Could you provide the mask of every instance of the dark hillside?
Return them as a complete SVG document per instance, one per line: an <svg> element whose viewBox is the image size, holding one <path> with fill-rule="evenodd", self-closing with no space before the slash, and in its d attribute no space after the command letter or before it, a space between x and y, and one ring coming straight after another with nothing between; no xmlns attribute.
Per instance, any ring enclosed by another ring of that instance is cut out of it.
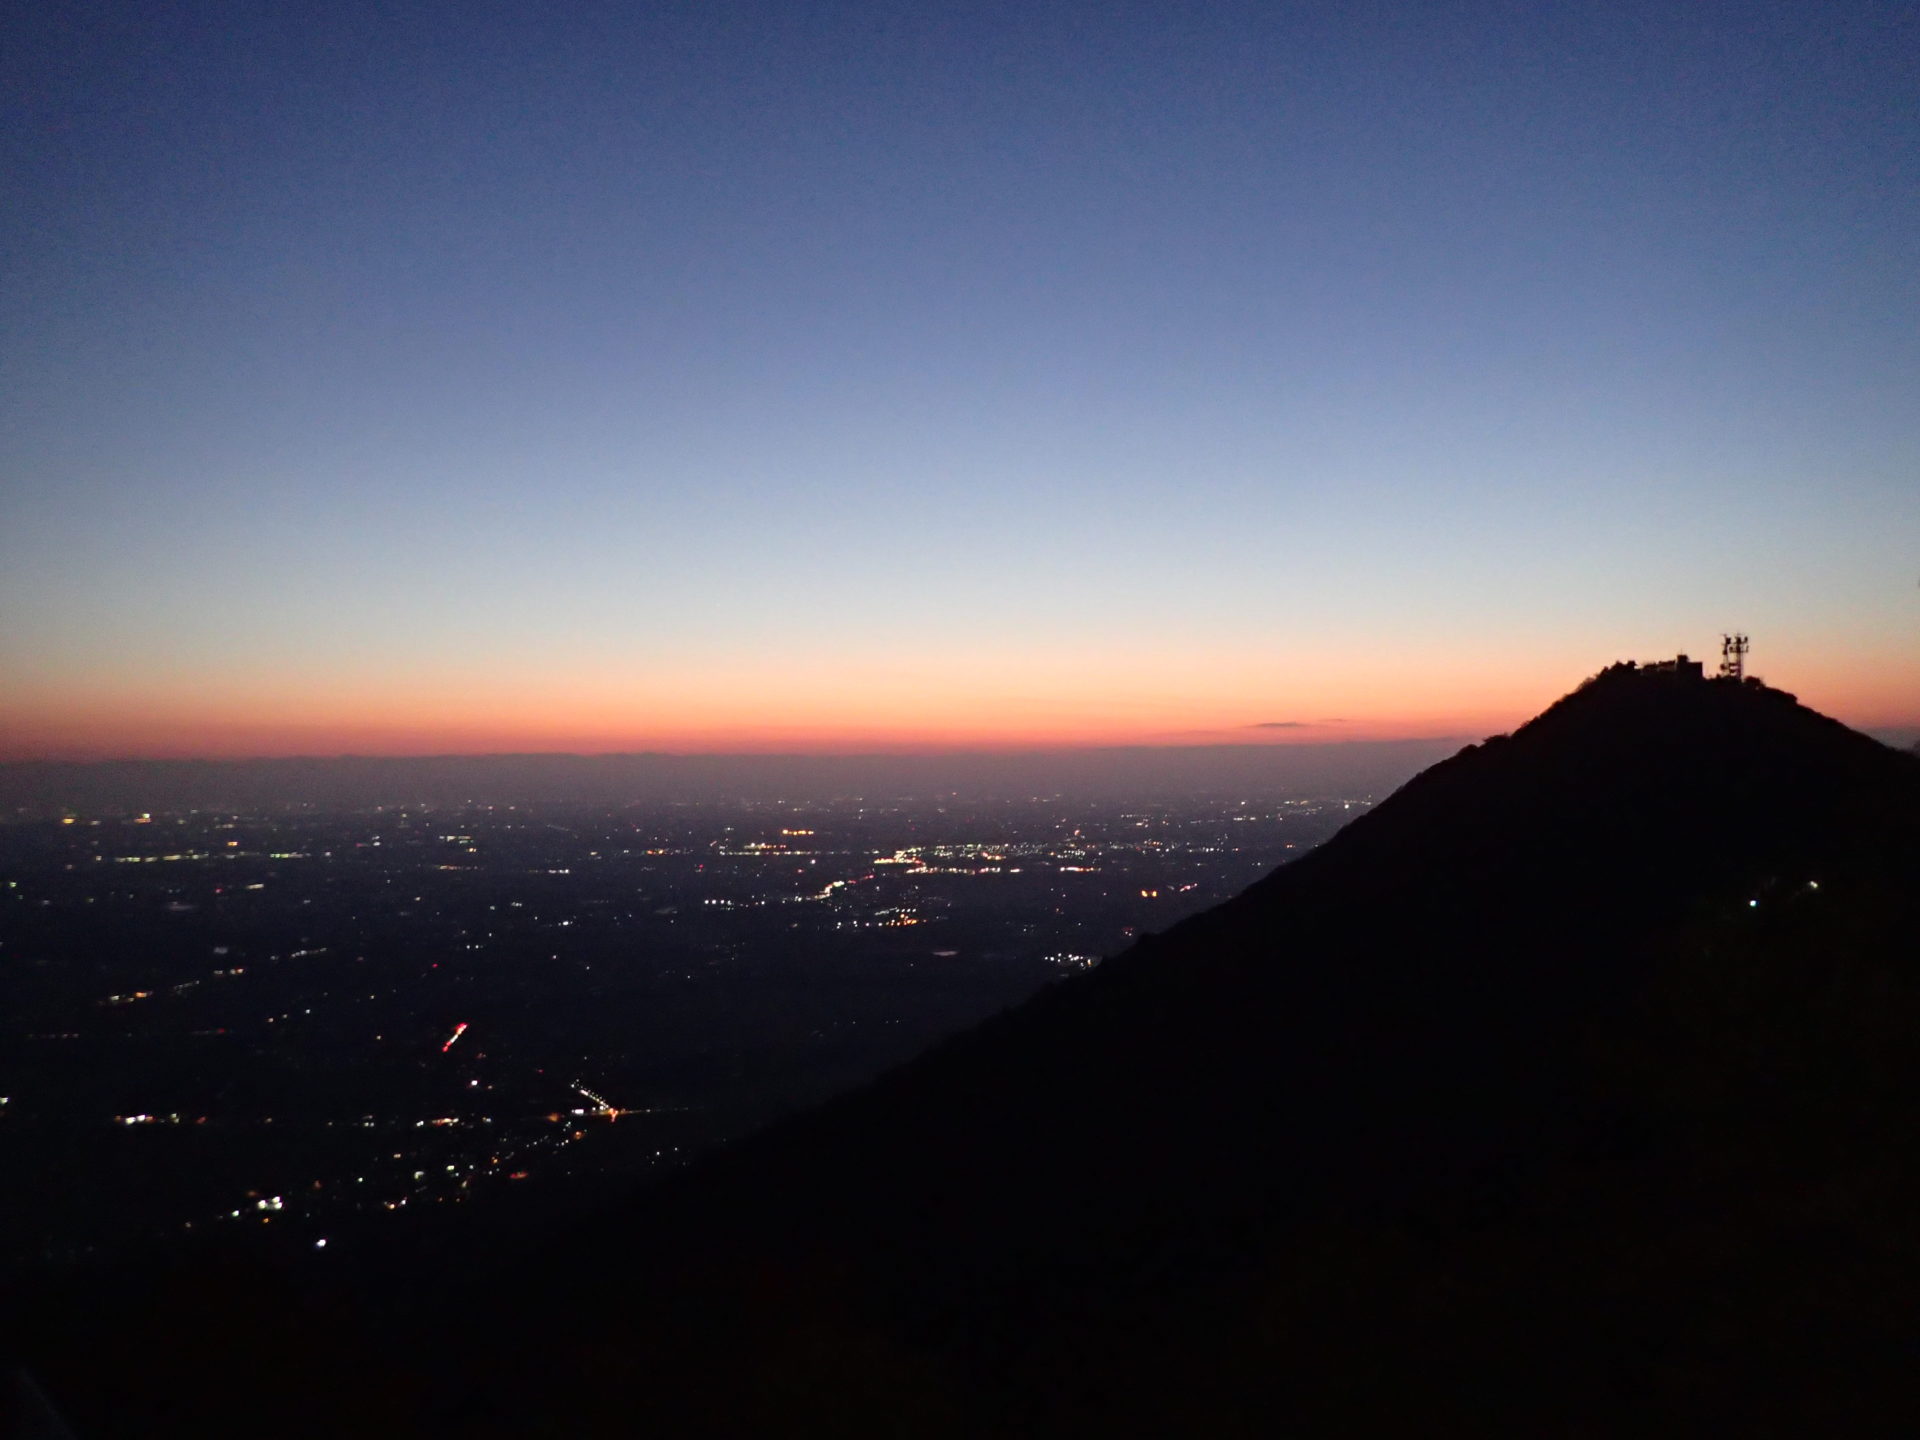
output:
<svg viewBox="0 0 1920 1440"><path fill-rule="evenodd" d="M1762 688L1615 666L1522 728L1438 764L1303 861L847 1098L760 1136L454 1304L395 1350L414 1399L369 1375L381 1421L447 1433L641 1434L1352 1433L1372 1428L1517 1434L1888 1432L1920 1417L1920 969L1920 763Z"/></svg>
<svg viewBox="0 0 1920 1440"><path fill-rule="evenodd" d="M558 1391L619 1431L635 1394L690 1425L818 1423L1058 1430L1474 1421L1518 1431L1710 1424L1859 1426L1904 1400L1920 1281L1913 1119L1920 1118L1920 1071L1903 1039L1920 1021L1912 944L1920 867L1920 764L1768 690L1614 667L1524 727L1435 766L1326 846L1224 905L957 1041L865 1092L769 1135L557 1257L516 1313L590 1318L598 1361L584 1380L567 1361L572 1319L528 1373L570 1377ZM512 1378L486 1388L474 1415L512 1413Z"/></svg>

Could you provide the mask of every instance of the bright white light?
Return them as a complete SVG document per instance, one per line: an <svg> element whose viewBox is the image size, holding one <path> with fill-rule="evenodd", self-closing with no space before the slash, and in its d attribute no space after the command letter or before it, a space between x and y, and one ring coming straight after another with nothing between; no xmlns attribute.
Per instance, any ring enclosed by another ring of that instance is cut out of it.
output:
<svg viewBox="0 0 1920 1440"><path fill-rule="evenodd" d="M315 1248L325 1248L328 1242L325 1238L320 1238L315 1241Z"/></svg>

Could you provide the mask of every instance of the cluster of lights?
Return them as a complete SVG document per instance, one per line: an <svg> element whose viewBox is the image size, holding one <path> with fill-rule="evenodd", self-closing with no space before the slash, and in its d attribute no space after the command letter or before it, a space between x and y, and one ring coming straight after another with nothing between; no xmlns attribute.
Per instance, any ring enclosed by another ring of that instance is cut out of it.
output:
<svg viewBox="0 0 1920 1440"><path fill-rule="evenodd" d="M720 910L734 910L795 901L831 901L836 892L845 891L852 902L852 888L880 880L880 889L885 890L884 880L892 876L914 877L944 875L968 876L1006 873L1020 874L1020 868L1006 866L1011 858L1036 856L1035 869L1045 872L1049 861L1078 862L1053 865L1060 873L1093 874L1105 868L1123 872L1131 866L1124 858L1125 851L1161 861L1173 854L1215 854L1226 848L1226 836L1215 830L1211 837L1218 843L1200 848L1180 841L1166 842L1148 839L1119 843L1074 831L1075 843L1062 845L1057 839L1034 843L1015 841L958 844L902 846L889 854L875 854L864 847L833 848L835 842L827 841L828 849L816 853L844 855L852 865L867 865L867 872L831 881L815 893L787 893L747 899L708 898L702 903ZM489 1161L481 1160L461 1166L447 1165L443 1181L438 1164L414 1171L415 1194L382 1200L373 1188L358 1191L366 1208L383 1204L389 1212L407 1205L409 1198L428 1203L447 1201L458 1202L462 1197L453 1190L485 1185L485 1176L518 1180L529 1178L530 1170L513 1167L513 1162L526 1155L524 1140L518 1154L506 1145ZM614 1119L622 1114L649 1113L645 1111L622 1111L600 1095L577 1084L575 1088L592 1108L574 1108L569 1115L557 1112L547 1118L561 1128L558 1132L550 1131L530 1143L535 1152L548 1154L584 1137L587 1129L582 1123L585 1118ZM850 903L835 907L846 918L832 928L845 929L895 928L933 923L915 910L914 904L901 904L868 912L867 906ZM358 1123L367 1128L411 1125L415 1128L490 1125L494 1122L448 1115L421 1120L389 1119L376 1122L372 1116L362 1117ZM770 839L746 842L743 848L723 850L724 855L757 855L775 859L808 853L788 844ZM1042 957L1044 962L1062 970L1087 970L1100 964L1100 956L1061 950ZM234 1219L258 1214L261 1221L286 1209L281 1196L248 1201L248 1208L231 1212ZM204 983L198 979L174 985L109 997L104 1003L121 1005L172 991L185 990ZM922 908L952 903L935 894L923 894L912 884L898 887L897 898L915 902ZM116 1123L127 1125L183 1124L179 1115L157 1115L114 1116ZM712 846L672 847L661 845L643 852L649 856L710 854L726 841ZM129 862L212 859L207 852L194 851L171 855L114 857ZM289 956L265 956L266 960L296 959L329 953L325 946L293 951ZM783 840L814 837L815 830L783 827L778 833ZM292 1218L306 1219L307 1197L296 1193ZM571 868L547 868L521 872L536 875L569 875ZM473 848L471 835L445 835L441 840ZM312 858L307 852L275 852L271 858L281 860ZM1198 882L1165 887L1167 894L1180 894L1199 888ZM466 1027L464 1023L446 1038L441 1050L451 1049ZM1141 899L1159 899L1161 888L1140 888ZM1225 816L1216 813L1216 817L1244 821L1269 817L1244 814ZM214 851L232 859L241 841L227 841L227 851ZM234 966L230 969L211 972L215 976L240 975L245 967ZM445 1151L440 1155L407 1156L411 1162L445 1159ZM523 908L522 901L502 902L499 908ZM461 865L432 867L423 863L419 868L462 869ZM358 1183L365 1185L372 1178L378 1186L378 1177L362 1176ZM396 1167L392 1176L397 1182L406 1172ZM312 1241L316 1249L327 1246L325 1238ZM1140 818L1136 823L1143 827L1157 822ZM935 951L936 955L953 956L958 951ZM792 875L773 866L768 873ZM1054 835L1064 834L1066 824L1060 823ZM258 883L245 886L249 890L260 890L263 886ZM568 919L548 923L563 925L574 923ZM272 1018L285 1021L291 1018L291 1013ZM887 808L874 813L893 814L898 812ZM1102 867L1101 860L1115 861L1113 866ZM657 867L647 865L634 868L651 871ZM276 892L284 887L285 881L276 881ZM641 852L622 850L620 855L633 855ZM664 915L678 907L653 912ZM481 1082L474 1079L467 1084L476 1088ZM206 1123L203 1117L186 1123ZM1810 888L1818 889L1817 882L1807 882ZM1066 893L1066 886L1055 887L1062 894ZM378 848L381 842L376 837L372 848ZM494 1140L507 1139L507 1135L497 1135ZM224 946L214 953L225 954ZM442 1188L448 1193L431 1193ZM465 948L484 948L476 944ZM1154 872L1143 866L1149 876ZM595 851L592 858L602 858Z"/></svg>
<svg viewBox="0 0 1920 1440"><path fill-rule="evenodd" d="M1096 955L1062 952L1055 952L1042 957L1045 961L1064 969L1092 969L1100 963L1100 957Z"/></svg>

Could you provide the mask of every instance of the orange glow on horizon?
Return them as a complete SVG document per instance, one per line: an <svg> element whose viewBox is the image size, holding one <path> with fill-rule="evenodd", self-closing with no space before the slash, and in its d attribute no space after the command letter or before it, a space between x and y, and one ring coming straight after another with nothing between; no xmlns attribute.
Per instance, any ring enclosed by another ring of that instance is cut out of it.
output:
<svg viewBox="0 0 1920 1440"><path fill-rule="evenodd" d="M76 677L49 678L0 700L0 759L217 758L518 753L849 754L1017 751L1120 746L1275 745L1481 736L1514 728L1580 683L1557 656L1487 654L1465 661L1428 652L1395 655L1312 652L1262 657L1224 649L1210 653L969 655L911 664L815 655L772 664L684 664L636 677L613 665L512 675L446 668L323 676L252 671L107 683ZM1818 653L1775 657L1755 669L1814 707L1859 727L1912 725L1920 718L1920 664L1864 666L1856 655Z"/></svg>
<svg viewBox="0 0 1920 1440"><path fill-rule="evenodd" d="M14 724L0 736L0 761L46 760L295 758L350 755L409 756L557 753L574 754L930 754L954 752L1017 752L1135 746L1258 745L1268 746L1459 736L1512 726L1514 719L1444 719L1304 725L1270 733L1251 726L1195 727L1169 731L1112 724L1023 728L990 725L929 728L728 726L705 729L608 731L597 728L478 726L467 723L288 725L221 718L199 723L134 722L122 727L99 719L36 727Z"/></svg>

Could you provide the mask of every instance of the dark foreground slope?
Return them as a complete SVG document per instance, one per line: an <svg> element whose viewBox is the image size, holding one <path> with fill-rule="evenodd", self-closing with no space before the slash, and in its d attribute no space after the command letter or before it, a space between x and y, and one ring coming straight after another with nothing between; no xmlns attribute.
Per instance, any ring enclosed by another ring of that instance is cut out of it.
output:
<svg viewBox="0 0 1920 1440"><path fill-rule="evenodd" d="M1287 1421L1332 1434L1372 1423L1566 1434L1739 1425L1750 1432L1864 1431L1912 1418L1920 1353L1920 980L1912 941L1920 868L1920 765L1766 690L1614 669L1520 730L1435 767L1324 848L1221 907L941 1050L878 1086L773 1134L567 1248L512 1296L511 1339L454 1405L470 1424L508 1417L618 1434L649 1420L670 1428L909 1432L1259 1430Z"/></svg>
<svg viewBox="0 0 1920 1440"><path fill-rule="evenodd" d="M288 1417L345 1416L363 1433L606 1434L1356 1433L1374 1429L1532 1434L1893 1432L1920 1415L1920 969L1920 764L1766 690L1613 669L1520 730L1435 766L1330 843L1241 896L942 1048L873 1087L760 1137L337 1366L325 1397L288 1396Z"/></svg>

